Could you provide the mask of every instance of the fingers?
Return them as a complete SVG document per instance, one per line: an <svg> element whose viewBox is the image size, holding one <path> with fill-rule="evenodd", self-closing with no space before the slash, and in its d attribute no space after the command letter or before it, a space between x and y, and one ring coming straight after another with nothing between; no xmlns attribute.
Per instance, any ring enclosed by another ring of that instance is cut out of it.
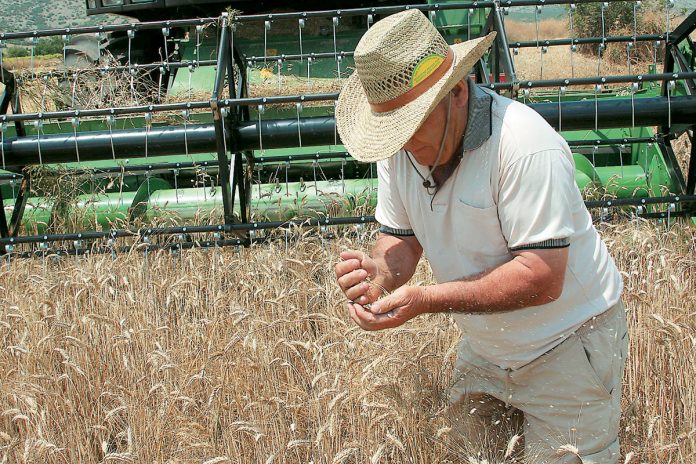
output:
<svg viewBox="0 0 696 464"><path fill-rule="evenodd" d="M374 314L383 314L391 312L405 306L409 303L403 291L398 291L394 293L378 300L370 306L370 311Z"/></svg>
<svg viewBox="0 0 696 464"><path fill-rule="evenodd" d="M407 319L398 310L392 313L375 315L361 305L353 303L347 303L346 307L352 320L364 330L371 331L381 330L401 326Z"/></svg>
<svg viewBox="0 0 696 464"><path fill-rule="evenodd" d="M340 253L340 258L345 261L352 259L358 259L356 260L361 261L364 259L365 255L363 252L354 250L347 250Z"/></svg>
<svg viewBox="0 0 696 464"><path fill-rule="evenodd" d="M354 301L360 304L369 304L373 299L366 295L370 290L370 285L365 281L370 273L361 266L365 258L364 253L350 250L341 253L340 257L344 260L336 264L335 269L338 284L343 292L349 300Z"/></svg>

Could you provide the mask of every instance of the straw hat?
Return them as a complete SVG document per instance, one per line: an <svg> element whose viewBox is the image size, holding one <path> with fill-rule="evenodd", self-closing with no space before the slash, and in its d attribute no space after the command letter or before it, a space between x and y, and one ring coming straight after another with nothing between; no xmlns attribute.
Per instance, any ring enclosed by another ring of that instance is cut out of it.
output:
<svg viewBox="0 0 696 464"><path fill-rule="evenodd" d="M336 109L336 125L342 141L351 155L360 161L371 162L389 158L402 148L446 94L466 75L492 44L496 34L492 32L484 37L449 46L429 20L418 9L411 9L387 17L374 24L361 39L356 48L354 56L356 70L350 77L340 93Z"/></svg>

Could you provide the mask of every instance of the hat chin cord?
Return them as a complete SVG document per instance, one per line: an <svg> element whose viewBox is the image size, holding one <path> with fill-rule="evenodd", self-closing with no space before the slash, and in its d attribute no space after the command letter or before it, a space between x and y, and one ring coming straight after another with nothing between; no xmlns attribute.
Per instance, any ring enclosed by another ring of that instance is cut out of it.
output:
<svg viewBox="0 0 696 464"><path fill-rule="evenodd" d="M450 115L452 95L451 90L448 94L448 102L446 122L437 157L434 163L430 168L427 177L422 176L411 159L410 154L408 155L409 160L419 176L423 181L422 185L427 189L437 188L437 183L433 181L431 184L432 173L437 167L442 155L447 135L450 119Z"/></svg>

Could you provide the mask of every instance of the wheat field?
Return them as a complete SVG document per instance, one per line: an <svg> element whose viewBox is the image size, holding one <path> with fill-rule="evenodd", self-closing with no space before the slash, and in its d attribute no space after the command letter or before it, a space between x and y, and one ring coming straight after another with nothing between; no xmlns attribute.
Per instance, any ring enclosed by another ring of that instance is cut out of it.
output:
<svg viewBox="0 0 696 464"><path fill-rule="evenodd" d="M346 228L330 241L311 231L245 249L219 249L75 257L2 260L0 275L0 463L136 462L141 463L405 463L478 462L474 450L458 441L448 425L445 395L451 379L458 331L448 315L426 315L392 331L365 333L348 318L332 271L339 252L347 248L368 248L375 235L370 229ZM631 341L626 376L621 440L625 463L687 463L696 461L696 285L696 231L687 225L636 221L615 225L601 224L600 229L624 276ZM427 263L422 261L413 283L433 282Z"/></svg>

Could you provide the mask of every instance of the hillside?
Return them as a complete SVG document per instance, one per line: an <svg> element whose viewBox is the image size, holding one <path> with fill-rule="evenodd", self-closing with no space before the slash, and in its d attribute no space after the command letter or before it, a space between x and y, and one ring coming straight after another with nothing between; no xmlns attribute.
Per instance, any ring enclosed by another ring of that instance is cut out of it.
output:
<svg viewBox="0 0 696 464"><path fill-rule="evenodd" d="M84 0L0 0L0 31L10 32L73 26L93 24L118 22L120 18L108 15L103 15L87 17Z"/></svg>

